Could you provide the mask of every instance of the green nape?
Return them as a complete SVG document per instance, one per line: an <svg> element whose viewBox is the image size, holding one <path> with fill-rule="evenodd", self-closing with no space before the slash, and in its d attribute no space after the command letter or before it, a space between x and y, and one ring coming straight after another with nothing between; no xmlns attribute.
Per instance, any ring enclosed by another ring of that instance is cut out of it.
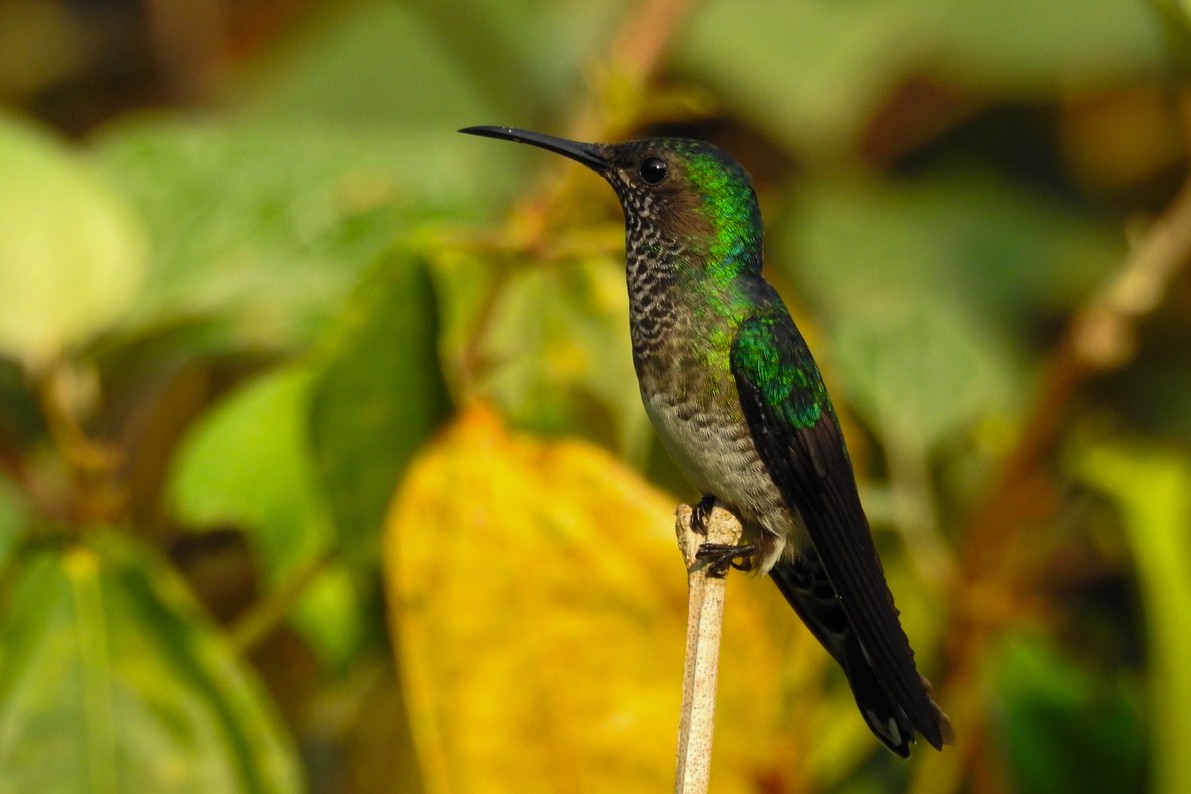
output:
<svg viewBox="0 0 1191 794"><path fill-rule="evenodd" d="M717 150L696 150L689 155L687 161L687 174L693 189L701 196L703 213L714 231L709 244L707 273L720 282L731 280L742 272L760 273L761 264L762 224L754 192L748 175L743 168Z"/></svg>

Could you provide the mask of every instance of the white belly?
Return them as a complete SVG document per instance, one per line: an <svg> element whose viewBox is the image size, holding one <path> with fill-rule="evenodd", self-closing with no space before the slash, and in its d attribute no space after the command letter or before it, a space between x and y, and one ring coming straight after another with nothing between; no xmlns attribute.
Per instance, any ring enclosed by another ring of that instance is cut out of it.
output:
<svg viewBox="0 0 1191 794"><path fill-rule="evenodd" d="M746 425L742 422L714 422L707 415L685 411L660 401L652 402L643 395L646 410L666 450L687 479L704 495L714 495L719 502L735 510L754 533L763 528L771 538L764 560L759 560L761 570L766 571L781 554L786 542L801 535L797 522L768 473L756 450Z"/></svg>

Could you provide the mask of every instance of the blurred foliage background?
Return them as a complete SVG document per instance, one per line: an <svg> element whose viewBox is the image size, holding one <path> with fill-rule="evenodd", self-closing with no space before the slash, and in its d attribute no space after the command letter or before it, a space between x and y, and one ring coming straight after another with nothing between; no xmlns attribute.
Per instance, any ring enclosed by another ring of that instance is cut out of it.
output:
<svg viewBox="0 0 1191 794"><path fill-rule="evenodd" d="M1191 279L1191 197L1185 184L1191 111L1184 61L1191 52L1190 4L1176 0L447 0L0 0L0 792L657 792L671 785L686 591L671 529L674 503L695 498L657 448L639 402L629 354L620 213L610 190L582 168L537 151L455 135L466 124L510 124L592 141L675 133L717 141L753 172L767 221L767 269L811 340L841 410L888 575L919 658L957 729L958 745L900 762L868 736L840 674L765 582L733 576L725 631L713 789L718 792L1191 792Z"/></svg>

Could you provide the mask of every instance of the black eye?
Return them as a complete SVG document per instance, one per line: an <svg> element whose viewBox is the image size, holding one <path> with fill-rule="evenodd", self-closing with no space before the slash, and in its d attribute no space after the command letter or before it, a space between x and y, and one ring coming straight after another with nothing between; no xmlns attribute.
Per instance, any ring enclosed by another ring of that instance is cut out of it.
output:
<svg viewBox="0 0 1191 794"><path fill-rule="evenodd" d="M640 167L640 175L643 181L650 185L654 185L658 184L665 178L668 166L662 159L655 157L648 157L642 163Z"/></svg>

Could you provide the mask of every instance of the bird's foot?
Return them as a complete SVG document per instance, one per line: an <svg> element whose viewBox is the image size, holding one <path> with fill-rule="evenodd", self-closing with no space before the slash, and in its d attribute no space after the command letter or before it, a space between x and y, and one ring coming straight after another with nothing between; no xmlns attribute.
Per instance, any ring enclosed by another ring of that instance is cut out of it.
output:
<svg viewBox="0 0 1191 794"><path fill-rule="evenodd" d="M725 577L729 568L745 571L751 570L753 566L753 556L757 550L757 544L751 543L738 545L711 543L701 543L695 558L708 564L708 577L721 578Z"/></svg>
<svg viewBox="0 0 1191 794"><path fill-rule="evenodd" d="M692 506L690 525L692 531L702 535L707 535L707 530L706 522L710 515L716 504L716 497L713 495L704 495L698 503Z"/></svg>

